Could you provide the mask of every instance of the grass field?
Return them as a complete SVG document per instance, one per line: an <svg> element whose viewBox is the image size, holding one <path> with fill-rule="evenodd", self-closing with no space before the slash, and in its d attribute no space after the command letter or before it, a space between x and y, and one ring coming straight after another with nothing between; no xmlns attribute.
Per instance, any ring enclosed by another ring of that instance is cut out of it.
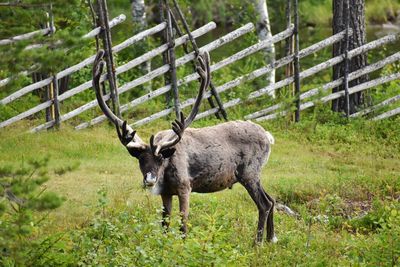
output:
<svg viewBox="0 0 400 267"><path fill-rule="evenodd" d="M233 189L211 194L191 194L189 236L184 240L180 237L177 199L175 197L171 230L165 234L161 226L161 200L141 187L142 179L137 163L119 143L113 128L105 126L78 132L64 127L58 132L51 131L38 134L29 134L22 132L28 125L20 124L12 128L0 131L0 165L22 166L28 159L48 156L52 179L46 183L48 190L54 191L65 197L65 204L51 213L31 238L41 238L45 236L57 236L57 241L41 256L40 263L46 265L163 266L264 266L268 265L279 266L295 265L312 266L340 265L371 266L391 266L400 264L400 119L387 122L372 123L359 121L334 125L305 122L298 125L284 126L278 123L262 125L274 135L276 141L269 161L263 170L262 181L265 189L280 202L287 205L298 213L299 217L292 217L278 211L275 220L278 243L253 246L257 220L257 209L242 186L236 184ZM140 131L142 136L148 137L157 127L153 126ZM213 122L203 122L196 125L208 124ZM169 127L163 123L160 127Z"/></svg>

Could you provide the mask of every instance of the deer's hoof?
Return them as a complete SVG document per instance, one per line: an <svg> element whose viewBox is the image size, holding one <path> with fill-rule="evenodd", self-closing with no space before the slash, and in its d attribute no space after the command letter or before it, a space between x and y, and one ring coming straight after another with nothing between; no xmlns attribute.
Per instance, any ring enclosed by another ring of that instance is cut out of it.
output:
<svg viewBox="0 0 400 267"><path fill-rule="evenodd" d="M277 243L278 242L278 238L274 235L272 239L269 241L272 243Z"/></svg>

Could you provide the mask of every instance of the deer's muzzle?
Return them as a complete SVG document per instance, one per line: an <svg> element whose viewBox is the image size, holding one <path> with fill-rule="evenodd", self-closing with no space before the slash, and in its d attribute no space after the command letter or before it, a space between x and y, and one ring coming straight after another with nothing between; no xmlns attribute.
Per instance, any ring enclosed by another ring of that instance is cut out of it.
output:
<svg viewBox="0 0 400 267"><path fill-rule="evenodd" d="M144 182L145 186L149 187L154 186L155 182L156 184L157 178L158 177L154 176L151 172L148 172L145 177L144 180Z"/></svg>

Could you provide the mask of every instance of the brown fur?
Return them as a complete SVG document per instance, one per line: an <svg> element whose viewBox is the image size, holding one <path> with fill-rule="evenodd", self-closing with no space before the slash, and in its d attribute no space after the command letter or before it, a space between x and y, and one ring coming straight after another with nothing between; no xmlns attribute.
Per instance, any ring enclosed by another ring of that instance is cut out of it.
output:
<svg viewBox="0 0 400 267"><path fill-rule="evenodd" d="M263 189L260 183L260 174L262 167L269 157L274 138L260 126L251 122L239 121L233 121L210 127L197 129L187 128L180 142L174 146L175 151L172 156L165 158L158 156L154 156L149 148L142 152L138 159L146 184L146 177L149 172L157 180L152 189L154 193L162 196L164 207L163 218L169 216L171 209L171 200L173 195L178 195L183 221L182 231L186 232L186 224L189 206L189 196L190 192L206 193L219 191L228 188L238 182L244 186L249 193L259 209L259 222L257 238L257 242L261 242L265 224L267 222L267 239L271 241L274 237L273 228L273 209L274 201ZM153 142L157 144L170 137L172 133L171 129L157 133ZM164 220L164 225L168 225Z"/></svg>

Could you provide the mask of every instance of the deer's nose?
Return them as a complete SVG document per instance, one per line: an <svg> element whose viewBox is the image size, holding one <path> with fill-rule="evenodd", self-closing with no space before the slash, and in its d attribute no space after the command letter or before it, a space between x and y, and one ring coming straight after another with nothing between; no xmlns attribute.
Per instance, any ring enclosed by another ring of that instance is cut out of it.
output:
<svg viewBox="0 0 400 267"><path fill-rule="evenodd" d="M148 186L152 186L156 183L157 179L156 175L155 177L151 172L148 172L145 177L145 185Z"/></svg>

